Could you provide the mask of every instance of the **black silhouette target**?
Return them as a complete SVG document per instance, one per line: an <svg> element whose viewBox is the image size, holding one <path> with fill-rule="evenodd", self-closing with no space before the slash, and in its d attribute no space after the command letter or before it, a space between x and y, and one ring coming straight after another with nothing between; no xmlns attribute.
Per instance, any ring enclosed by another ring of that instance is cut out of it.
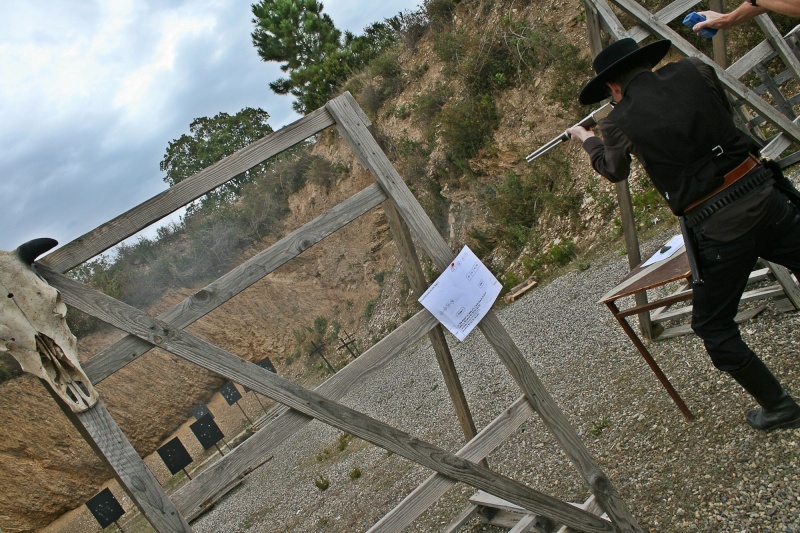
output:
<svg viewBox="0 0 800 533"><path fill-rule="evenodd" d="M160 447L157 451L162 460L169 470L172 476L183 470L193 461L190 455L177 436Z"/></svg>
<svg viewBox="0 0 800 533"><path fill-rule="evenodd" d="M225 437L211 415L210 413L205 415L189 426L191 430L205 450L206 450L217 444L217 443Z"/></svg>
<svg viewBox="0 0 800 533"><path fill-rule="evenodd" d="M213 415L208 408L206 404L202 403L194 408L192 413L195 419L198 420L209 413L213 419Z"/></svg>
<svg viewBox="0 0 800 533"><path fill-rule="evenodd" d="M106 488L86 502L85 504L99 524L101 528L105 528L115 522L124 515L124 510L114 496L108 487Z"/></svg>
<svg viewBox="0 0 800 533"><path fill-rule="evenodd" d="M268 370L273 373L277 373L277 372L269 357L268 356L263 359L262 360L257 362L257 366L264 368Z"/></svg>
<svg viewBox="0 0 800 533"><path fill-rule="evenodd" d="M241 394L238 390L233 382L228 382L220 391L221 394L225 399L229 406L232 406L242 398Z"/></svg>

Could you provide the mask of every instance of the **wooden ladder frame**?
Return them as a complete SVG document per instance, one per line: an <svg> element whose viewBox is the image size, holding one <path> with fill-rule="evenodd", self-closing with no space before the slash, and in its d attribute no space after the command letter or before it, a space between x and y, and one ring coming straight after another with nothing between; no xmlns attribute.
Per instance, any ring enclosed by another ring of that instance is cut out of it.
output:
<svg viewBox="0 0 800 533"><path fill-rule="evenodd" d="M209 502L270 454L272 449L315 419L432 469L436 473L373 527L370 531L398 531L412 522L455 482L463 482L578 532L641 532L629 510L494 313L490 311L478 325L524 394L477 435L439 323L426 309L419 312L312 392L199 338L183 329L322 239L382 203L413 289L419 293L427 286L412 242L417 242L441 272L455 256L371 135L369 120L348 92L302 119L250 145L48 255L36 264L37 272L60 291L66 303L129 334L125 338L92 357L84 366L91 382L96 384L156 346L283 404L268 423L241 445L182 487L169 499L101 403L78 415L61 406L84 437L108 465L123 488L157 531L190 531L189 521L207 508ZM377 181L290 234L156 318L67 277L63 274L199 197L233 177L331 126L335 126L362 164ZM427 334L431 338L468 444L457 453L451 453L336 402L361 378L380 370L390 359ZM606 519L499 474L479 463L535 411L540 417L584 479Z"/></svg>

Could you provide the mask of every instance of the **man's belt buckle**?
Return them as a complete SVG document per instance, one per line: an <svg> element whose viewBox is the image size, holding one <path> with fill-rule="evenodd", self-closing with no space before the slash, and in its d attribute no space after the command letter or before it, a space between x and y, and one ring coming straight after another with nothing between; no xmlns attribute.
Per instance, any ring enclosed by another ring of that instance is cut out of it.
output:
<svg viewBox="0 0 800 533"><path fill-rule="evenodd" d="M714 155L714 157L718 157L721 156L724 152L723 148L719 145L713 147L711 151Z"/></svg>

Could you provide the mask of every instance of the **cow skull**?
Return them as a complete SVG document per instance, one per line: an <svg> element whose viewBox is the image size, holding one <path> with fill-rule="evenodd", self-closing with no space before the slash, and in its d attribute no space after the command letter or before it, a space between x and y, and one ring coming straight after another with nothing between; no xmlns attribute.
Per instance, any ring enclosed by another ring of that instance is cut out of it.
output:
<svg viewBox="0 0 800 533"><path fill-rule="evenodd" d="M0 297L0 355L10 355L19 365L23 371L36 375L47 383L58 396L64 400L74 412L84 412L95 404L99 396L79 364L77 353L77 342L66 324L66 306L62 301L60 293L37 275L32 267L33 260L58 244L54 239L36 239L20 246L15 252L0 251L0 289L3 293Z"/></svg>

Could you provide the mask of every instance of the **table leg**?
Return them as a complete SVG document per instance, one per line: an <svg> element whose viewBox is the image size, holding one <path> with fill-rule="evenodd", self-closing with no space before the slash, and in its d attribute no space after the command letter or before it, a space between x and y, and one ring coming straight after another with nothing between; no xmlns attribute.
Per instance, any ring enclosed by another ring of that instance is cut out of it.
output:
<svg viewBox="0 0 800 533"><path fill-rule="evenodd" d="M619 316L620 311L614 302L605 302L618 322L627 335L631 340L675 403L688 420L694 420L694 416L658 365L640 339L625 318Z"/></svg>

